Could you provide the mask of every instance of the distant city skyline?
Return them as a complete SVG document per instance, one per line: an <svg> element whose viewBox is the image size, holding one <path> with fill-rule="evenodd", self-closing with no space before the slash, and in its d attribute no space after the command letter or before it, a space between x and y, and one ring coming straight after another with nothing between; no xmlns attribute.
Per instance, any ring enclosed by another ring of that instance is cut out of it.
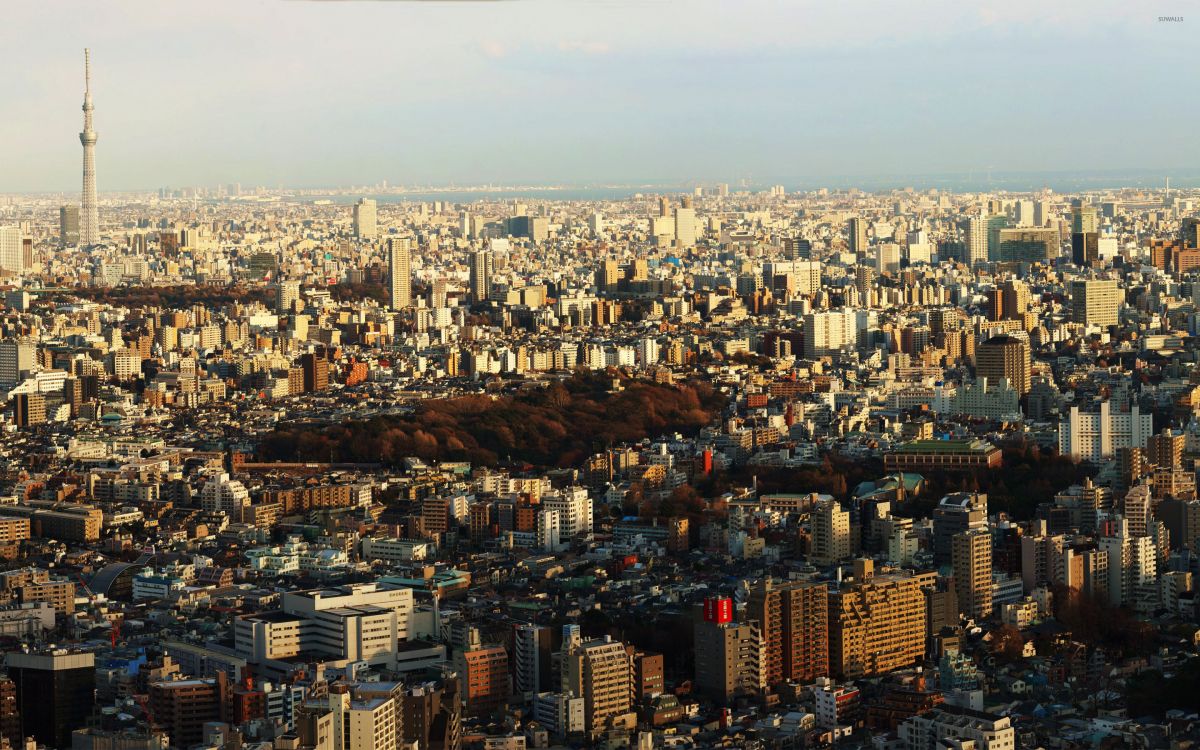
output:
<svg viewBox="0 0 1200 750"><path fill-rule="evenodd" d="M635 183L779 182L792 187L904 184L942 175L1059 174L1067 181L1127 172L1129 183L1159 188L1168 174L1183 187L1200 183L1190 127L1200 105L1182 93L1200 85L1200 69L1186 62L1187 22L1161 22L1164 15L1189 17L1190 6L1159 9L1112 2L923 3L919 8L866 0L848 5L760 0L745 3L515 0L501 3L421 2L293 2L266 0L165 6L148 2L21 4L7 10L10 43L2 55L17 74L0 80L0 99L11 116L0 120L5 165L0 192L79 191L79 53L92 48L94 96L103 100L104 147L96 153L101 192L229 183L317 187L389 184L597 185Z"/></svg>

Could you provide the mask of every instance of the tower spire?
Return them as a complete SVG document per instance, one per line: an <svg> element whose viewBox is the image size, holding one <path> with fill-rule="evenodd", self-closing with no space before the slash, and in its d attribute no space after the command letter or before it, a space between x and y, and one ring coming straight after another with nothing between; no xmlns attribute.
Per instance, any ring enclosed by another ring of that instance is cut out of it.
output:
<svg viewBox="0 0 1200 750"><path fill-rule="evenodd" d="M90 88L90 49L85 48L85 94L82 108L84 115L83 129L79 136L83 151L83 179L81 199L82 206L80 214L80 243L85 246L98 244L100 239L95 171L94 150L98 137L93 128L93 112L94 108Z"/></svg>

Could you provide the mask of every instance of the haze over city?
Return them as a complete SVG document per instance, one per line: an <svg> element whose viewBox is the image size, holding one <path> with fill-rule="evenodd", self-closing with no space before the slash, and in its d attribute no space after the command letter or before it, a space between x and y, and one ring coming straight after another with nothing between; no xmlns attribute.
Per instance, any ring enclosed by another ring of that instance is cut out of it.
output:
<svg viewBox="0 0 1200 750"><path fill-rule="evenodd" d="M966 181L1001 173L1066 173L1109 176L1108 183L1195 180L1200 161L1192 141L1200 102L1184 93L1200 88L1200 67L1187 62L1188 24L1159 21L1161 16L1185 16L1195 3L1080 2L791 2L507 0L503 2L224 0L204 3L70 2L8 4L0 99L14 115L0 122L5 154L0 192L61 191L74 186L72 112L79 106L78 49L90 46L97 62L96 93L104 99L101 191L224 182L305 187L389 183L396 184L625 184L725 180L807 187L883 178L878 186L936 185L938 175Z"/></svg>
<svg viewBox="0 0 1200 750"><path fill-rule="evenodd" d="M0 22L0 574L0 750L1194 750L1200 743L1200 170L1192 8L1125 3L633 0L116 0L112 2L8 3Z"/></svg>

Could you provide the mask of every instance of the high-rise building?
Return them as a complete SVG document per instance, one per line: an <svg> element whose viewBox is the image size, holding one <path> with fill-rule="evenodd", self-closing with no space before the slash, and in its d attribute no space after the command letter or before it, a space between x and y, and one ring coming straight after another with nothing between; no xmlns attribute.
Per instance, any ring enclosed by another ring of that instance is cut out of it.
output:
<svg viewBox="0 0 1200 750"><path fill-rule="evenodd" d="M925 657L926 615L926 601L923 589L936 583L936 572L913 575L895 573L878 576L856 575L855 580L829 595L829 632L830 668L834 675L846 679L879 675L918 664Z"/></svg>
<svg viewBox="0 0 1200 750"><path fill-rule="evenodd" d="M992 613L992 548L990 531L985 528L973 528L952 536L952 559L956 596L961 611L969 617L984 618Z"/></svg>
<svg viewBox="0 0 1200 750"><path fill-rule="evenodd" d="M467 711L474 715L482 715L492 713L502 708L510 693L508 654L502 646L495 645L470 650L456 654L455 661L464 689L464 697Z"/></svg>
<svg viewBox="0 0 1200 750"><path fill-rule="evenodd" d="M1096 461L1114 457L1121 448L1145 448L1148 440L1153 434L1153 414L1141 412L1137 404L1132 405L1127 411L1120 408L1114 409L1111 401L1105 400L1093 407L1074 405L1062 416L1059 426L1059 453L1077 460Z"/></svg>
<svg viewBox="0 0 1200 750"><path fill-rule="evenodd" d="M811 514L811 543L809 557L810 562L818 566L829 566L847 559L852 553L850 522L850 514L842 508L835 499L819 502Z"/></svg>
<svg viewBox="0 0 1200 750"><path fill-rule="evenodd" d="M27 427L46 423L46 402L45 395L39 392L32 393L21 393L14 396L13 401L14 423L19 427Z"/></svg>
<svg viewBox="0 0 1200 750"><path fill-rule="evenodd" d="M79 244L80 236L80 206L67 204L59 207L59 241L60 247L71 247Z"/></svg>
<svg viewBox="0 0 1200 750"><path fill-rule="evenodd" d="M390 306L392 310L399 310L412 306L411 281L411 238L391 238L389 242L389 264Z"/></svg>
<svg viewBox="0 0 1200 750"><path fill-rule="evenodd" d="M517 693L524 695L536 694L552 688L552 632L550 628L533 624L521 623L515 627L513 635L513 656L514 688Z"/></svg>
<svg viewBox="0 0 1200 750"><path fill-rule="evenodd" d="M766 686L774 686L786 681L810 682L829 673L828 612L827 590L823 583L800 581L777 584L766 578L752 589L746 607L746 618L759 624L763 645L762 679Z"/></svg>
<svg viewBox="0 0 1200 750"><path fill-rule="evenodd" d="M760 629L757 622L721 622L707 616L694 624L695 668L696 690L711 699L728 704L738 698L757 695L763 691L765 684L762 666L764 652Z"/></svg>
<svg viewBox="0 0 1200 750"><path fill-rule="evenodd" d="M688 204L675 209L674 215L675 221L676 239L679 245L686 248L695 245L697 237L695 209ZM690 198L685 200L690 202Z"/></svg>
<svg viewBox="0 0 1200 750"><path fill-rule="evenodd" d="M493 266L493 255L491 251L486 249L472 251L469 257L469 277L470 297L472 302L477 304L487 300L490 292L491 278Z"/></svg>
<svg viewBox="0 0 1200 750"><path fill-rule="evenodd" d="M973 267L988 261L988 244L987 227L982 216L974 216L967 219L965 223L965 235L966 255L964 259L969 267Z"/></svg>
<svg viewBox="0 0 1200 750"><path fill-rule="evenodd" d="M34 371L37 355L37 345L32 339L5 339L0 341L0 389L10 389L21 383L28 375Z"/></svg>
<svg viewBox="0 0 1200 750"><path fill-rule="evenodd" d="M1071 281L1069 287L1071 302L1071 322L1089 325L1110 326L1117 325L1119 321L1118 311L1121 298L1121 291L1116 280L1108 279L1084 279Z"/></svg>
<svg viewBox="0 0 1200 750"><path fill-rule="evenodd" d="M310 352L301 355L300 362L303 373L303 386L305 392L313 392L325 390L329 387L329 360L322 354Z"/></svg>
<svg viewBox="0 0 1200 750"><path fill-rule="evenodd" d="M987 529L987 495L982 493L956 492L942 497L933 512L933 548L935 564L944 565L952 562L952 540L955 535L973 529Z"/></svg>
<svg viewBox="0 0 1200 750"><path fill-rule="evenodd" d="M355 237L367 240L374 239L378 236L377 221L377 205L375 200L363 197L354 204L352 216L353 220L353 232Z"/></svg>
<svg viewBox="0 0 1200 750"><path fill-rule="evenodd" d="M996 255L990 259L1002 262L1045 262L1053 259L1059 255L1060 245L1060 237L1057 228L999 228L997 232Z"/></svg>
<svg viewBox="0 0 1200 750"><path fill-rule="evenodd" d="M98 244L100 239L95 166L95 147L98 137L93 128L93 112L94 108L90 88L90 50L85 49L85 93L83 107L84 118L83 129L79 136L83 151L83 178L80 220L80 244L87 246Z"/></svg>
<svg viewBox="0 0 1200 750"><path fill-rule="evenodd" d="M1080 267L1092 265L1099 257L1099 234L1095 232L1078 232L1071 234L1072 263Z"/></svg>
<svg viewBox="0 0 1200 750"><path fill-rule="evenodd" d="M604 729L610 721L628 714L632 711L633 679L633 668L632 657L623 644L606 639L599 639L580 643L566 653L564 688L584 698L586 727L592 732Z"/></svg>
<svg viewBox="0 0 1200 750"><path fill-rule="evenodd" d="M1098 233L1100 224L1099 219L1099 213L1097 207L1083 204L1078 200L1073 203L1072 210L1072 225L1071 230L1073 234Z"/></svg>
<svg viewBox="0 0 1200 750"><path fill-rule="evenodd" d="M853 217L848 221L849 243L849 251L856 253L860 253L865 252L868 246L867 223L862 217Z"/></svg>
<svg viewBox="0 0 1200 750"><path fill-rule="evenodd" d="M1004 377L1021 396L1029 391L1031 383L1030 347L1026 342L1008 335L998 335L988 339L976 346L976 378L987 378L989 382L995 383Z"/></svg>
<svg viewBox="0 0 1200 750"><path fill-rule="evenodd" d="M16 225L0 226L0 270L7 271L17 276L27 269L25 249L26 238L20 227Z"/></svg>
<svg viewBox="0 0 1200 750"><path fill-rule="evenodd" d="M95 702L95 667L93 654L54 651L46 653L31 653L11 652L5 655L6 669L15 686L22 737L32 737L45 746L61 748L70 747L72 731L85 725L92 712Z"/></svg>
<svg viewBox="0 0 1200 750"><path fill-rule="evenodd" d="M204 737L204 728L206 723L228 720L232 687L225 672L218 672L215 678L183 680L166 680L152 683L149 687L149 705L156 724L167 732L173 744L180 747L189 747L200 743Z"/></svg>
<svg viewBox="0 0 1200 750"><path fill-rule="evenodd" d="M297 280L282 280L277 283L275 290L276 294L275 303L276 314L292 314L295 304L300 300L301 282Z"/></svg>

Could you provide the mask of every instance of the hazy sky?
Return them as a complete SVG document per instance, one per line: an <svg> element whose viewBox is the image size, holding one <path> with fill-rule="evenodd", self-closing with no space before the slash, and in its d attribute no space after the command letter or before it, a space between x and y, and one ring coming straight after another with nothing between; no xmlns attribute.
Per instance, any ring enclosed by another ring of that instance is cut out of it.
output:
<svg viewBox="0 0 1200 750"><path fill-rule="evenodd" d="M305 186L398 183L711 181L795 181L826 177L1006 170L1178 169L1200 167L1200 55L1196 51L1200 0L495 0L191 0L15 0L5 3L0 63L0 192L79 189L83 46L92 47L100 191L230 183ZM1160 21L1159 16L1184 16L1182 23Z"/></svg>

